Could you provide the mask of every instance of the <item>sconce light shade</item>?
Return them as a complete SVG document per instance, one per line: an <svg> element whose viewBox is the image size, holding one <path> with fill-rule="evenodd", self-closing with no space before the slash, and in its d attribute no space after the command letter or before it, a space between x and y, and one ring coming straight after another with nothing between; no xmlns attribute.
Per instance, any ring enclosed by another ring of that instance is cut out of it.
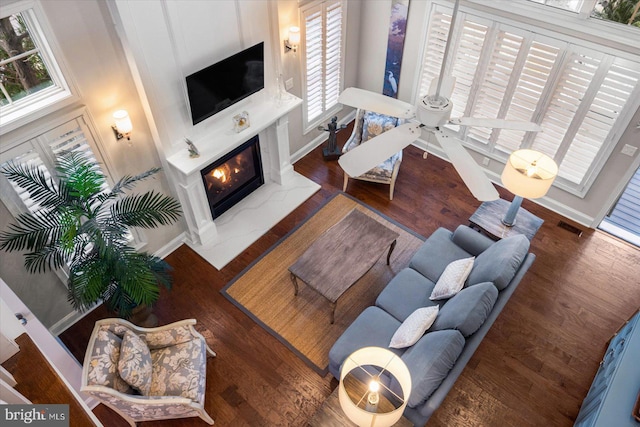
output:
<svg viewBox="0 0 640 427"><path fill-rule="evenodd" d="M501 177L502 182L507 189L514 194L526 198L538 198L544 196L551 186L558 172L558 168L555 162L549 156L537 151L528 149L516 150L511 154L506 164Z"/></svg>
<svg viewBox="0 0 640 427"><path fill-rule="evenodd" d="M290 26L288 34L288 39L284 41L285 53L291 50L295 53L300 43L301 38L300 33L300 28L296 26Z"/></svg>
<svg viewBox="0 0 640 427"><path fill-rule="evenodd" d="M132 123L128 114L127 110L119 110L113 113L113 117L116 123L112 127L116 135L116 139L119 140L126 137L129 141L132 130Z"/></svg>
<svg viewBox="0 0 640 427"><path fill-rule="evenodd" d="M349 419L359 426L374 427L386 427L394 425L402 416L408 401L412 385L410 373L406 365L399 356L387 349L378 347L365 347L354 352L345 360L341 369L339 388L339 402L342 409Z"/></svg>
<svg viewBox="0 0 640 427"><path fill-rule="evenodd" d="M292 45L297 46L300 44L300 28L296 26L293 26L289 28L289 41Z"/></svg>

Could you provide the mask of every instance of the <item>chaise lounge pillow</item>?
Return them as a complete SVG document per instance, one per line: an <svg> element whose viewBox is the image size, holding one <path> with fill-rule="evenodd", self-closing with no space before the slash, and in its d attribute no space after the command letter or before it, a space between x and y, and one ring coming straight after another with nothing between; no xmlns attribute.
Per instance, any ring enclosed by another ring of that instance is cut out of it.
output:
<svg viewBox="0 0 640 427"><path fill-rule="evenodd" d="M416 343L424 334L427 329L429 329L436 319L440 307L436 306L427 307L423 307L416 310L402 323L392 337L389 347L394 348L402 348L409 347Z"/></svg>
<svg viewBox="0 0 640 427"><path fill-rule="evenodd" d="M453 330L444 330L426 333L417 343L406 351L401 357L410 371L412 382L412 388L408 403L409 407L414 408L422 404L440 385L454 365L465 345L465 339L459 331ZM392 380L390 386L391 390L398 390L397 380Z"/></svg>
<svg viewBox="0 0 640 427"><path fill-rule="evenodd" d="M520 234L508 237L496 242L476 257L475 264L469 276L468 281L470 285L483 282L493 282L498 290L506 288L520 266L528 252L530 243L526 236Z"/></svg>
<svg viewBox="0 0 640 427"><path fill-rule="evenodd" d="M457 294L463 287L467 278L471 272L474 265L474 261L475 257L470 257L457 260L452 262L447 266L437 282L429 298L431 300L447 299Z"/></svg>
<svg viewBox="0 0 640 427"><path fill-rule="evenodd" d="M485 282L465 288L443 305L435 322L432 327L432 331L451 329L455 329L460 331L465 338L476 332L485 321L491 312L498 296L498 291L492 283Z"/></svg>
<svg viewBox="0 0 640 427"><path fill-rule="evenodd" d="M151 386L152 374L152 362L150 352L148 347L144 341L134 333L130 331L126 331L123 337L120 352L120 357L118 363L118 371L120 375L126 382L143 395L149 395Z"/></svg>

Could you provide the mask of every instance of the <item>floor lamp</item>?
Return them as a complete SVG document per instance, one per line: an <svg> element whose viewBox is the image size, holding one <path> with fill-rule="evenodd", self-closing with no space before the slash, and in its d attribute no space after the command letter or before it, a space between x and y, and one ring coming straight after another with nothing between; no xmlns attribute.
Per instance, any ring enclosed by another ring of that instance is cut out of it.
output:
<svg viewBox="0 0 640 427"><path fill-rule="evenodd" d="M510 227L515 224L518 211L522 202L523 198L538 198L544 196L551 186L558 172L558 167L553 159L543 153L529 149L516 150L511 154L506 164L501 177L502 182L505 188L512 192L515 196L507 212L502 220L503 224Z"/></svg>
<svg viewBox="0 0 640 427"><path fill-rule="evenodd" d="M386 427L393 426L402 416L408 400L411 389L411 377L408 369L400 357L388 349L377 347L365 347L351 354L344 362L341 371L339 387L339 400L341 408L350 420L360 427Z"/></svg>

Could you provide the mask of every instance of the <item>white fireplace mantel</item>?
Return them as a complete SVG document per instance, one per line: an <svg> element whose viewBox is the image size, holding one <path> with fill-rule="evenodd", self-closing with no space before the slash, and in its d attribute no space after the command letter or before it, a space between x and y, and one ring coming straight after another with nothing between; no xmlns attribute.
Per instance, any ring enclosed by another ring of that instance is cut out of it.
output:
<svg viewBox="0 0 640 427"><path fill-rule="evenodd" d="M201 155L195 158L190 157L186 145L185 149L167 158L172 174L180 190L178 194L188 228L186 243L215 267L220 269L233 259L318 190L319 185L294 171L290 161L288 129L288 113L302 104L301 99L289 94L277 102L263 94L258 94L247 101L232 107L222 115L215 116L202 123L197 133L191 139ZM256 135L259 135L260 147L265 183L260 187L213 221L204 188L201 170ZM243 111L249 112L250 127L236 134L230 117Z"/></svg>

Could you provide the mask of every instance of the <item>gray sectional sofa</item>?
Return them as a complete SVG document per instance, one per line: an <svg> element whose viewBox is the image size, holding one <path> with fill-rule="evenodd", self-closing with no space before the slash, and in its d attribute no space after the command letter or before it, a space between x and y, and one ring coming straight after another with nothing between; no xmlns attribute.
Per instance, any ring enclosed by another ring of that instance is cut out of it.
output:
<svg viewBox="0 0 640 427"><path fill-rule="evenodd" d="M378 297L374 305L364 310L345 331L329 352L329 370L336 378L340 378L340 369L344 360L357 349L368 346L388 347L392 336L405 319L418 308L439 305L439 311L435 322L413 346L401 349L389 349L400 355L409 369L412 379L412 390L404 415L417 426L423 426L432 414L440 405L480 343L534 260L536 255L529 253L529 240L521 234L495 241L462 224L453 232L443 228L436 230L424 243L412 258L409 267L402 270L391 280ZM430 301L429 297L438 279L450 262L475 255L473 267L461 291L447 300Z"/></svg>

